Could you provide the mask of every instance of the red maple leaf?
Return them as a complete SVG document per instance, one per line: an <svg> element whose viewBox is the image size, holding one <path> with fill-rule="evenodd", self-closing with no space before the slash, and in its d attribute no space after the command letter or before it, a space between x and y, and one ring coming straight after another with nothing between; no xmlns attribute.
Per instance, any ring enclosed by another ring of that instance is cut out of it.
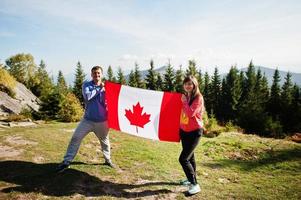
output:
<svg viewBox="0 0 301 200"><path fill-rule="evenodd" d="M143 107L141 107L139 102L134 106L133 104L133 112L129 109L125 109L125 115L130 122L131 125L135 125L136 127L136 131L138 134L138 126L142 128L144 128L144 125L151 121L149 119L151 115L150 114L146 114L146 111L143 115L142 113Z"/></svg>

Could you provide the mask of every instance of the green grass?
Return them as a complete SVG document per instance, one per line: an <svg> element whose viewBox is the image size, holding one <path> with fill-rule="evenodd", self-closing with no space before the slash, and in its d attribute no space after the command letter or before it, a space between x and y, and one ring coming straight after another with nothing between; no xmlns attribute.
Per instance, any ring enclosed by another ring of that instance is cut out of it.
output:
<svg viewBox="0 0 301 200"><path fill-rule="evenodd" d="M51 123L24 128L18 127L6 129L0 129L0 184L0 199L84 199L88 197L95 199L115 199L119 198L150 199L185 199L186 188L178 185L177 181L185 177L178 160L182 145L175 143L161 142L144 139L111 130L110 135L112 158L118 169L112 169L102 164L103 160L98 140L94 134L90 134L84 139L79 151L70 169L61 174L55 174L54 169L62 159L73 131L76 126L76 123ZM288 141L263 138L252 135L246 135L232 132L222 134L215 138L202 138L201 142L196 151L197 169L198 179L201 184L202 192L188 199L301 199L301 145ZM10 147L7 156L3 155L3 149ZM9 156L12 151L19 151L19 155ZM14 138L19 138L19 143L12 142Z"/></svg>

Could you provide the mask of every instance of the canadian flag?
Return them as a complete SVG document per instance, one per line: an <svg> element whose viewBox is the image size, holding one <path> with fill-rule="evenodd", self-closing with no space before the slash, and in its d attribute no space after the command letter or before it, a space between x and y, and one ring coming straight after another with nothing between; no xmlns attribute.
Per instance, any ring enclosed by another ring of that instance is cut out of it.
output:
<svg viewBox="0 0 301 200"><path fill-rule="evenodd" d="M106 99L108 111L108 121L109 127L133 135L155 140L175 142L179 142L179 128L181 109L181 94L177 93L155 91L130 87L106 81L105 85L106 93Z"/></svg>

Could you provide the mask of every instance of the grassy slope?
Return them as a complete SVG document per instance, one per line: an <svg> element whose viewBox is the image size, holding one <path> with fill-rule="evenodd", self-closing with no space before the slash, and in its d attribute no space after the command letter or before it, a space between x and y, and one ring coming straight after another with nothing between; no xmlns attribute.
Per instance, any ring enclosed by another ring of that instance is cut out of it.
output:
<svg viewBox="0 0 301 200"><path fill-rule="evenodd" d="M131 198L154 199L158 198L167 199L185 199L183 192L186 188L175 184L177 180L182 179L184 175L178 162L178 158L181 148L180 144L159 142L143 139L114 131L110 131L113 161L119 166L115 171L101 164L103 160L97 139L92 133L85 138L71 168L62 174L53 173L57 163L61 161L76 124L55 123L40 125L30 128L22 128L0 129L0 147L13 147L13 150L24 150L20 155L12 157L0 157L0 199L48 199L59 198L67 199L71 198L80 199L91 197L99 199ZM251 135L244 135L236 133L224 133L216 138L202 138L201 142L196 151L198 179L202 186L202 192L189 199L301 199L301 145L282 140L266 139ZM18 144L9 141L8 137L19 137L25 140ZM27 144L24 141L37 142Z"/></svg>

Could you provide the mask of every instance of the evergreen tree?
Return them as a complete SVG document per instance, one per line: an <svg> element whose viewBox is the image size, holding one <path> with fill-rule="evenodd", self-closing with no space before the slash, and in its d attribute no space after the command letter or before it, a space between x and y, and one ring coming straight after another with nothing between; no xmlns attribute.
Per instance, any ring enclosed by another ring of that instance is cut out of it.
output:
<svg viewBox="0 0 301 200"><path fill-rule="evenodd" d="M143 81L142 80L138 64L136 63L135 63L134 78L137 86L135 87L141 88L145 88L145 85Z"/></svg>
<svg viewBox="0 0 301 200"><path fill-rule="evenodd" d="M112 68L113 67L109 66L107 72L107 79L105 79L112 82L116 82L116 78L114 77L114 73Z"/></svg>
<svg viewBox="0 0 301 200"><path fill-rule="evenodd" d="M81 105L84 106L84 101L82 93L82 86L85 80L85 77L86 75L83 70L81 63L78 61L76 68L75 79L74 83L74 87L72 89L73 94L77 97Z"/></svg>
<svg viewBox="0 0 301 200"><path fill-rule="evenodd" d="M280 77L278 69L276 69L273 76L273 82L271 87L271 91L270 98L268 104L268 111L273 118L275 120L279 120L280 110L279 108L282 106L280 104L281 100L280 95L281 91L280 86Z"/></svg>
<svg viewBox="0 0 301 200"><path fill-rule="evenodd" d="M154 63L152 59L150 62L150 69L148 70L148 74L146 76L146 87L147 89L156 90L157 85L157 81L156 74L154 70Z"/></svg>
<svg viewBox="0 0 301 200"><path fill-rule="evenodd" d="M117 76L117 83L124 84L122 85L126 84L126 79L125 78L122 70L120 66L118 69Z"/></svg>
<svg viewBox="0 0 301 200"><path fill-rule="evenodd" d="M300 132L301 130L301 120L300 122L301 116L301 91L299 87L295 83L293 87L292 98L292 103L290 108L291 112L291 118L290 116L291 121L291 125L288 127L288 131L293 132Z"/></svg>
<svg viewBox="0 0 301 200"><path fill-rule="evenodd" d="M41 104L39 110L39 111L41 114L42 119L49 120L55 119L59 119L59 115L58 114L61 109L61 103L64 97L62 93L60 92L59 91L57 87L55 87L52 91L41 98Z"/></svg>
<svg viewBox="0 0 301 200"><path fill-rule="evenodd" d="M210 89L211 85L210 81L210 77L208 73L209 72L205 72L204 79L204 87L203 96L207 112L209 112L210 115L212 112L212 102L210 98Z"/></svg>
<svg viewBox="0 0 301 200"><path fill-rule="evenodd" d="M222 88L222 100L220 103L222 106L221 110L223 113L222 117L221 115L222 120L226 121L233 120L231 121L236 121L236 117L238 113L239 103L240 97L241 99L241 94L242 92L240 79L239 72L236 67L231 67L231 68L225 79L223 79Z"/></svg>
<svg viewBox="0 0 301 200"><path fill-rule="evenodd" d="M219 120L222 114L219 109L220 103L221 87L221 83L220 76L218 72L218 68L216 66L214 73L214 74L211 81L210 87L209 98L212 104L212 113L210 114L214 114Z"/></svg>
<svg viewBox="0 0 301 200"><path fill-rule="evenodd" d="M175 82L175 76L174 71L170 63L171 62L169 62L165 72L164 77L163 85L164 91L175 91L174 80Z"/></svg>
<svg viewBox="0 0 301 200"><path fill-rule="evenodd" d="M198 70L197 76L196 77L198 81L201 94L202 92L203 94L204 88L204 84L201 70Z"/></svg>
<svg viewBox="0 0 301 200"><path fill-rule="evenodd" d="M160 73L156 73L157 81L156 90L158 91L162 91L163 89L163 81L161 76Z"/></svg>
<svg viewBox="0 0 301 200"><path fill-rule="evenodd" d="M46 69L46 65L44 61L42 59L36 73L35 74L33 79L35 79L36 80L34 85L31 86L31 90L33 93L34 94L41 99L42 99L42 96L44 96L48 94L53 88L54 87L53 82L52 82Z"/></svg>
<svg viewBox="0 0 301 200"><path fill-rule="evenodd" d="M181 68L177 70L175 76L175 91L181 93L183 93L184 92L183 87L184 74L183 73L182 66L179 67Z"/></svg>
<svg viewBox="0 0 301 200"><path fill-rule="evenodd" d="M292 113L296 111L292 110L291 111L292 106L293 96L294 96L293 91L293 85L291 80L291 76L293 76L289 73L287 73L284 84L283 84L280 96L281 102L280 101L281 106L280 110L281 112L280 116L284 131L287 131L294 125L290 122L292 122Z"/></svg>
<svg viewBox="0 0 301 200"><path fill-rule="evenodd" d="M198 71L197 69L195 60L189 60L189 61L188 65L189 64L185 74L185 76L193 75L194 76L197 78L198 76Z"/></svg>
<svg viewBox="0 0 301 200"><path fill-rule="evenodd" d="M131 70L129 76L128 81L128 85L132 87L138 87L137 83L135 79L135 76L133 70Z"/></svg>
<svg viewBox="0 0 301 200"><path fill-rule="evenodd" d="M66 94L68 90L67 85L65 79L61 70L59 70L58 74L57 83L57 87L59 92L65 94Z"/></svg>
<svg viewBox="0 0 301 200"><path fill-rule="evenodd" d="M264 113L264 108L260 102L259 103L261 92L261 82L262 76L260 71L258 72L256 77L255 68L251 60L248 69L246 73L246 78L244 82L242 103L240 107L239 114L239 125L243 128L244 128L247 133L251 133L253 132L258 133L262 133L265 128L265 124L267 123L268 118L267 113Z"/></svg>

